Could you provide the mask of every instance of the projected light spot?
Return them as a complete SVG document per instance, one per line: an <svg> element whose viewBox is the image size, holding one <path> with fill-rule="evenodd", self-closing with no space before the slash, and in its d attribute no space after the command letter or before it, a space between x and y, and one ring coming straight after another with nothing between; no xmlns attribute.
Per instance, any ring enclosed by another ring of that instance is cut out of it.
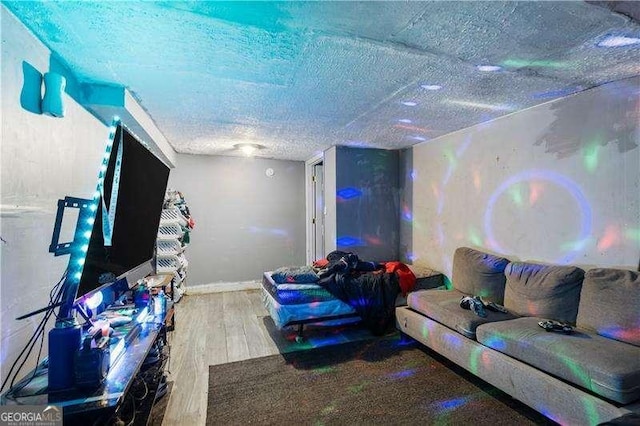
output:
<svg viewBox="0 0 640 426"><path fill-rule="evenodd" d="M468 401L469 397L460 397L452 399L448 400L442 401L436 403L436 406L442 410L447 410L445 411L453 410L463 405Z"/></svg>
<svg viewBox="0 0 640 426"><path fill-rule="evenodd" d="M414 168L409 174L411 181L415 181L417 177L417 172Z"/></svg>
<svg viewBox="0 0 640 426"><path fill-rule="evenodd" d="M549 182L565 190L572 196L578 207L581 216L579 220L579 236L575 239L578 241L586 242L591 232L592 220L591 210L588 201L577 185L572 181L566 177L555 172L540 170L529 170L513 176L498 187L490 197L484 217L484 226L489 245L492 249L501 253L508 253L514 251L507 251L496 239L492 224L492 220L496 203L500 197L514 186L522 182L531 181L544 181ZM568 263L574 259L583 245L583 244L562 255L554 262L559 263Z"/></svg>
<svg viewBox="0 0 640 426"><path fill-rule="evenodd" d="M446 102L451 104L469 107L471 108L480 109L491 111L512 111L516 109L516 107L510 105L496 104L487 104L478 102L459 100L447 100ZM488 119L492 117L486 117Z"/></svg>
<svg viewBox="0 0 640 426"><path fill-rule="evenodd" d="M403 203L402 208L402 216L403 220L410 222L413 220L413 215L411 210L408 205L409 204Z"/></svg>
<svg viewBox="0 0 640 426"><path fill-rule="evenodd" d="M523 205L523 200L522 191L520 187L518 186L514 186L509 189L509 193L511 197L514 204L519 207Z"/></svg>
<svg viewBox="0 0 640 426"><path fill-rule="evenodd" d="M421 136L414 135L412 136L408 136L408 139L411 139L417 141L424 141L428 140L426 138Z"/></svg>
<svg viewBox="0 0 640 426"><path fill-rule="evenodd" d="M584 89L582 86L576 86L558 90L554 90L535 94L532 97L535 99L550 99L562 97L570 95Z"/></svg>
<svg viewBox="0 0 640 426"><path fill-rule="evenodd" d="M640 318L634 326L634 328L624 329L617 327L606 327L598 329L598 334L620 340L636 340L640 338Z"/></svg>
<svg viewBox="0 0 640 426"><path fill-rule="evenodd" d="M417 371L417 369L408 369L410 370L405 370L393 373L387 376L391 379L400 379L410 377L414 375Z"/></svg>
<svg viewBox="0 0 640 426"><path fill-rule="evenodd" d="M336 240L338 246L346 247L357 246L364 246L364 242L360 239L355 237L348 236L344 236L337 239L337 242Z"/></svg>
<svg viewBox="0 0 640 426"><path fill-rule="evenodd" d="M470 227L469 232L468 238L473 244L477 246L481 246L482 244L482 240L478 232L472 227Z"/></svg>
<svg viewBox="0 0 640 426"><path fill-rule="evenodd" d="M517 68L528 67L551 68L563 68L567 66L567 64L559 61L536 60L510 59L503 61L502 64L504 66Z"/></svg>
<svg viewBox="0 0 640 426"><path fill-rule="evenodd" d="M529 187L529 205L532 206L537 202L541 195L543 191L543 185L537 182L530 182Z"/></svg>
<svg viewBox="0 0 640 426"><path fill-rule="evenodd" d="M619 35L609 35L599 41L596 45L599 47L605 47L609 48L612 47L622 47L634 45L640 43L640 38L636 37L625 36Z"/></svg>
<svg viewBox="0 0 640 426"><path fill-rule="evenodd" d="M337 196L345 200L346 200L358 197L362 195L362 191L359 190L355 188L349 187L345 188L343 188L337 191Z"/></svg>
<svg viewBox="0 0 640 426"><path fill-rule="evenodd" d="M637 228L633 229L628 229L625 234L627 239L631 240L635 240L640 242L640 228Z"/></svg>
<svg viewBox="0 0 640 426"><path fill-rule="evenodd" d="M596 169L598 164L598 160L599 146L595 143L590 146L585 147L583 151L583 160L585 169L591 173L594 173Z"/></svg>
<svg viewBox="0 0 640 426"><path fill-rule="evenodd" d="M383 245L383 242L379 237L370 235L366 235L365 238L366 242L370 245L380 246Z"/></svg>
<svg viewBox="0 0 640 426"><path fill-rule="evenodd" d="M598 250L603 251L608 249L620 242L621 238L620 237L620 233L616 226L608 225L605 230L604 234L599 240L597 246Z"/></svg>
<svg viewBox="0 0 640 426"><path fill-rule="evenodd" d="M479 65L476 67L479 71L486 72L494 72L502 70L502 67L495 65Z"/></svg>
<svg viewBox="0 0 640 426"><path fill-rule="evenodd" d="M412 123L412 120L408 119L399 119L398 122L403 123L409 124Z"/></svg>
<svg viewBox="0 0 640 426"><path fill-rule="evenodd" d="M443 87L439 85L434 85L424 84L420 87L426 90L435 91L439 90Z"/></svg>
<svg viewBox="0 0 640 426"><path fill-rule="evenodd" d="M405 101L401 102L403 105L407 106L412 107L417 105L417 103L412 101Z"/></svg>

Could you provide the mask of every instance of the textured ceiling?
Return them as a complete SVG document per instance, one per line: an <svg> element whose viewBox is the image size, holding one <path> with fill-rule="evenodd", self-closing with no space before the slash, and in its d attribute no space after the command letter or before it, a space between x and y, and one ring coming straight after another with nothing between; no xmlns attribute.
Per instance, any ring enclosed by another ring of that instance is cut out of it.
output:
<svg viewBox="0 0 640 426"><path fill-rule="evenodd" d="M365 146L392 149L405 147L611 81L640 74L640 44L612 47L597 46L610 35L640 38L639 3L619 2L216 2L202 1L172 2L36 2L2 2L71 69L80 82L116 84L130 89L178 153L240 155L233 145L248 142L263 145L257 156L280 159L305 160L333 145ZM503 68L495 72L480 72L477 65L497 65Z"/></svg>

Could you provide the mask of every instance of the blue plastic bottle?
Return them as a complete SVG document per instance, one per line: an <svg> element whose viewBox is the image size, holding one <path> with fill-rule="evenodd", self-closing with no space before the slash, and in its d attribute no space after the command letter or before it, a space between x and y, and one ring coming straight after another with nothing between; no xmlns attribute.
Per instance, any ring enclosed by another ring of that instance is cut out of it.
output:
<svg viewBox="0 0 640 426"><path fill-rule="evenodd" d="M55 327L49 331L48 338L49 353L48 362L48 387L49 391L57 391L72 388L74 384L74 357L76 352L80 349L82 336L81 327L75 323L66 323Z"/></svg>

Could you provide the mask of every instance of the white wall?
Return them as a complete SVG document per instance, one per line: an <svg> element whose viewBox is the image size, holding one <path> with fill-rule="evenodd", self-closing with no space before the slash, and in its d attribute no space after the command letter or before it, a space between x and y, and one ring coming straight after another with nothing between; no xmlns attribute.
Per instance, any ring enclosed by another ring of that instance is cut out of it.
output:
<svg viewBox="0 0 640 426"><path fill-rule="evenodd" d="M54 118L25 111L20 104L20 96L23 84L23 60L43 73L49 70L50 52L38 41L1 5L2 37L1 66L2 138L0 151L1 191L0 227L1 231L0 252L1 258L0 293L0 377L3 381L9 368L43 316L38 315L27 320L15 321L15 317L47 305L49 293L66 268L68 256L55 257L48 252L55 216L57 200L69 195L90 199L96 187L99 168L108 134L107 128L65 94L67 110L65 118ZM42 355L47 356L46 340Z"/></svg>
<svg viewBox="0 0 640 426"><path fill-rule="evenodd" d="M187 274L187 285L192 286L205 284L260 280L263 272L283 266L305 265L305 221L304 162L271 160L255 158L211 156L197 156L178 154L177 167L170 172L169 187L182 191L196 225L190 236L191 241L185 253L189 263ZM270 177L264 172L270 167L275 173Z"/></svg>
<svg viewBox="0 0 640 426"><path fill-rule="evenodd" d="M407 168L412 177L412 203L411 220L401 220L401 227L411 227L412 242L400 242L406 247L404 257L413 257L414 263L428 265L450 276L453 251L460 246L471 246L503 254L512 259L573 264L588 268L592 266L638 268L640 256L640 162L638 106L640 77L609 84L417 145L407 159L412 162Z"/></svg>

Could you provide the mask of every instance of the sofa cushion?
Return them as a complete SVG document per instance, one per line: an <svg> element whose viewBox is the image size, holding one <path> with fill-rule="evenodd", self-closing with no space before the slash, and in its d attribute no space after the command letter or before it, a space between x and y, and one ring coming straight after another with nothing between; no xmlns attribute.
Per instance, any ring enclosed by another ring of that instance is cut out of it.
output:
<svg viewBox="0 0 640 426"><path fill-rule="evenodd" d="M632 345L603 337L589 331L577 329L571 334L566 334L546 331L537 324L544 318L534 317L522 317L513 320L483 324L477 328L477 340L482 344L565 380L580 386L606 398L625 404L640 398L640 348Z"/></svg>
<svg viewBox="0 0 640 426"><path fill-rule="evenodd" d="M481 318L470 310L467 310L460 307L460 299L466 295L456 290L443 290L431 289L410 293L408 297L408 306L414 310L454 330L471 339L475 339L476 335L476 328L481 324L494 321L502 321L515 318L512 314L506 313L494 312L486 309L487 317Z"/></svg>
<svg viewBox="0 0 640 426"><path fill-rule="evenodd" d="M504 271L509 261L508 259L486 253L466 247L459 247L454 254L452 276L453 287L457 290L468 295L481 296L485 299L495 302L499 304L503 304L504 297L505 281Z"/></svg>
<svg viewBox="0 0 640 426"><path fill-rule="evenodd" d="M587 271L583 283L577 317L577 325L582 328L592 330L600 335L635 345L640 347L640 273L628 270L604 268L598 268Z"/></svg>
<svg viewBox="0 0 640 426"><path fill-rule="evenodd" d="M585 271L574 266L550 265L522 262L512 262L505 268L506 282L504 306L520 316L536 316L575 324L577 313L581 286Z"/></svg>

